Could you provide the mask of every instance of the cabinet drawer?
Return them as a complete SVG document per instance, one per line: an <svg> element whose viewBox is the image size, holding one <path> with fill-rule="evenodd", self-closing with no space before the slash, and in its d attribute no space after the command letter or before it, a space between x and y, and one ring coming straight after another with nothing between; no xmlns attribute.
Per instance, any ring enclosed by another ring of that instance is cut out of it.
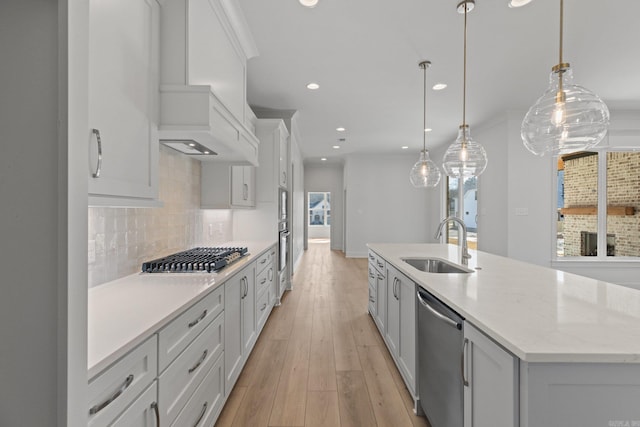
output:
<svg viewBox="0 0 640 427"><path fill-rule="evenodd" d="M376 270L384 275L386 274L386 261L375 253L376 252L371 251L370 250L368 254L369 262L369 266L373 265Z"/></svg>
<svg viewBox="0 0 640 427"><path fill-rule="evenodd" d="M220 356L215 362L202 382L176 419L171 425L173 427L196 426L213 426L214 422L218 416L222 408L223 403L224 377L223 363L224 357Z"/></svg>
<svg viewBox="0 0 640 427"><path fill-rule="evenodd" d="M256 260L256 270L259 274L264 271L269 264L273 261L273 255L275 255L275 251L272 255L272 250L268 250L263 254Z"/></svg>
<svg viewBox="0 0 640 427"><path fill-rule="evenodd" d="M88 425L94 427L110 425L117 416L153 381L157 374L157 336L153 336L121 359L106 371L91 380L88 385L88 403L89 411Z"/></svg>
<svg viewBox="0 0 640 427"><path fill-rule="evenodd" d="M256 281L256 295L258 296L265 291L273 280L274 273L273 269L273 265L271 262L263 271L258 274Z"/></svg>
<svg viewBox="0 0 640 427"><path fill-rule="evenodd" d="M128 408L126 410L110 427L155 427L160 425L158 419L156 419L156 411L154 407L157 403L157 391L158 393L157 381L154 381L132 405Z"/></svg>
<svg viewBox="0 0 640 427"><path fill-rule="evenodd" d="M219 287L183 313L174 320L159 332L158 352L159 364L159 372L162 372L172 360L176 358L187 346L224 308L224 286Z"/></svg>
<svg viewBox="0 0 640 427"><path fill-rule="evenodd" d="M207 373L209 369L223 351L224 329L224 316L222 312L177 358L165 371L160 377L160 388L159 397L162 425L167 425L175 419Z"/></svg>
<svg viewBox="0 0 640 427"><path fill-rule="evenodd" d="M261 296L257 298L256 305L256 309L257 329L259 333L266 322L271 309L270 293L265 289Z"/></svg>

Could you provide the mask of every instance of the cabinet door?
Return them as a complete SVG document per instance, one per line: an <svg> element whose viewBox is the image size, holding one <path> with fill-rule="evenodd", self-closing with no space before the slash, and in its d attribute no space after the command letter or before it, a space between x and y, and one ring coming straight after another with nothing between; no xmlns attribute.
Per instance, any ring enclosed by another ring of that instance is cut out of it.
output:
<svg viewBox="0 0 640 427"><path fill-rule="evenodd" d="M248 356L256 341L256 332L257 328L256 321L256 308L255 267L251 266L244 269L244 273L242 279L244 282L244 293L242 299L242 318L243 316L242 327L243 355Z"/></svg>
<svg viewBox="0 0 640 427"><path fill-rule="evenodd" d="M279 185L286 188L288 184L289 177L288 176L289 173L288 168L288 143L286 135L280 134L279 145Z"/></svg>
<svg viewBox="0 0 640 427"><path fill-rule="evenodd" d="M158 51L159 27L159 3L155 0L90 0L89 30L89 126L100 132L90 134L90 158L88 162L89 195L103 196L145 199L157 199L157 176L159 151L157 133L158 99L159 88L158 83L159 58ZM101 150L101 160L99 160L99 146Z"/></svg>
<svg viewBox="0 0 640 427"><path fill-rule="evenodd" d="M387 317L387 297L388 299L387 290L387 281L384 275L374 269L373 272L375 275L375 281L377 304L376 317L375 319L382 334L384 335L386 327Z"/></svg>
<svg viewBox="0 0 640 427"><path fill-rule="evenodd" d="M392 267L388 268L387 281L387 306L385 336L385 340L390 351L394 357L398 354L398 348L400 329L400 303L398 291L399 283L398 273Z"/></svg>
<svg viewBox="0 0 640 427"><path fill-rule="evenodd" d="M231 167L231 205L237 207L255 207L255 174L254 167L250 166L237 166L235 165Z"/></svg>
<svg viewBox="0 0 640 427"><path fill-rule="evenodd" d="M224 320L225 327L224 344L225 396L229 395L238 377L243 365L242 320L241 304L244 291L241 281L242 275L237 274L225 283L225 297Z"/></svg>
<svg viewBox="0 0 640 427"><path fill-rule="evenodd" d="M399 295L400 328L398 354L398 362L400 369L411 392L414 394L416 389L416 294L415 283L403 275L398 275L399 283L396 291Z"/></svg>
<svg viewBox="0 0 640 427"><path fill-rule="evenodd" d="M464 351L464 376L468 383L464 388L464 427L518 426L517 398L519 390L517 372L517 358L492 341L469 323L465 322L464 329L465 342Z"/></svg>

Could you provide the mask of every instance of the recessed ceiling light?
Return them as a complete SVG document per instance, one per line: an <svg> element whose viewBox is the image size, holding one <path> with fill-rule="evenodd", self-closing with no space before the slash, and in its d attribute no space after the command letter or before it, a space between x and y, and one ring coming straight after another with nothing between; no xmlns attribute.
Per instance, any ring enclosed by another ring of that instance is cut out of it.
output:
<svg viewBox="0 0 640 427"><path fill-rule="evenodd" d="M338 149L341 147L338 145L334 145L333 147L334 149Z"/></svg>
<svg viewBox="0 0 640 427"><path fill-rule="evenodd" d="M323 161L326 161L327 159L328 158L324 157L319 160Z"/></svg>
<svg viewBox="0 0 640 427"><path fill-rule="evenodd" d="M308 83L306 87L311 90L316 90L320 88L319 84L315 83Z"/></svg>
<svg viewBox="0 0 640 427"><path fill-rule="evenodd" d="M437 91L445 89L447 86L447 84L443 83L436 83L432 88L432 89Z"/></svg>
<svg viewBox="0 0 640 427"><path fill-rule="evenodd" d="M433 130L430 128L425 128L425 132L430 132Z"/></svg>
<svg viewBox="0 0 640 427"><path fill-rule="evenodd" d="M336 131L340 132L344 132L346 129L343 127L339 127L335 129L337 130Z"/></svg>
<svg viewBox="0 0 640 427"><path fill-rule="evenodd" d="M190 147L194 147L197 145L193 142L188 144Z"/></svg>
<svg viewBox="0 0 640 427"><path fill-rule="evenodd" d="M511 8L516 8L521 7L531 2L533 0L510 0L509 4L507 5Z"/></svg>
<svg viewBox="0 0 640 427"><path fill-rule="evenodd" d="M401 149L405 150L409 148L408 146L402 146Z"/></svg>
<svg viewBox="0 0 640 427"><path fill-rule="evenodd" d="M312 8L316 6L318 2L318 0L299 0L299 3L304 6L310 8Z"/></svg>

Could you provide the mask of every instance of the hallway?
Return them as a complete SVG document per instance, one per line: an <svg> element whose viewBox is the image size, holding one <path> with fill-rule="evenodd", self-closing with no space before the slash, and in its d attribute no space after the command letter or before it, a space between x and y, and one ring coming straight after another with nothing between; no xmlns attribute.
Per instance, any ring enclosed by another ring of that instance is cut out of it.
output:
<svg viewBox="0 0 640 427"><path fill-rule="evenodd" d="M215 426L257 427L262 426L395 426L428 426L426 420L413 414L413 402L367 310L368 292L366 259L346 259L342 252L329 250L329 243L310 243L293 280L293 291L285 293L281 307L275 307Z"/></svg>

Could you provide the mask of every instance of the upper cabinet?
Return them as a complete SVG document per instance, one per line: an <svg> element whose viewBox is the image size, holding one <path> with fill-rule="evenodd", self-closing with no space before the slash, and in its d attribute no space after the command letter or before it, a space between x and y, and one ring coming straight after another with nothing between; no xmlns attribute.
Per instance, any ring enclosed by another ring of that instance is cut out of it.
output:
<svg viewBox="0 0 640 427"><path fill-rule="evenodd" d="M242 161L258 165L258 140L254 134L246 101L246 90L247 60L258 53L243 15L236 2L232 0L161 0L161 73L159 138L166 141L196 141L215 152L221 161Z"/></svg>
<svg viewBox="0 0 640 427"><path fill-rule="evenodd" d="M287 154L289 133L282 119L258 119L256 125L256 133L260 141L260 149L259 158L260 166L257 171L257 187L258 201L263 202L277 202L279 194L278 187L286 187L288 164L288 152Z"/></svg>
<svg viewBox="0 0 640 427"><path fill-rule="evenodd" d="M89 155L88 164L89 194L89 203L95 205L149 206L158 204L158 136L159 34L160 6L156 0L90 0L89 41L89 124L92 131L88 133Z"/></svg>

